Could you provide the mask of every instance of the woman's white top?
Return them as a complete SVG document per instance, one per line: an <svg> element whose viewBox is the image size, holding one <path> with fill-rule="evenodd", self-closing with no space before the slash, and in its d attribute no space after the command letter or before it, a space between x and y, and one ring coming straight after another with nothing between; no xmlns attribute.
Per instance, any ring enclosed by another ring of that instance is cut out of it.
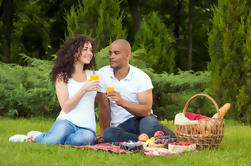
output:
<svg viewBox="0 0 251 166"><path fill-rule="evenodd" d="M92 91L85 93L83 97L82 97L77 105L68 113L65 113L62 109L57 119L61 119L65 120L65 119L70 121L77 126L80 127L88 128L96 132L96 124L94 108L95 97L97 93L97 91ZM80 89L86 82L87 81L82 82L78 82L71 78L68 81L67 87L68 87L69 98L73 97ZM90 78L91 70L84 70L86 71L87 79L88 81Z"/></svg>

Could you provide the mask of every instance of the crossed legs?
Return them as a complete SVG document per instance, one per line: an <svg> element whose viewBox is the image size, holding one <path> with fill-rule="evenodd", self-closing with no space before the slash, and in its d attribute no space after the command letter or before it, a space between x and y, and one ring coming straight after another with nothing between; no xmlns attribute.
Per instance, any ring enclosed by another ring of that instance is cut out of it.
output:
<svg viewBox="0 0 251 166"><path fill-rule="evenodd" d="M116 127L110 127L105 130L104 135L104 140L107 142L122 142L131 140L132 141L138 141L138 138L139 134L144 133L145 133L150 137L152 137L156 131L161 130L163 127L163 125L158 123L157 118L153 115L148 116L143 118L140 118L134 117L127 120ZM170 132L171 134L175 136L173 132L166 127Z"/></svg>

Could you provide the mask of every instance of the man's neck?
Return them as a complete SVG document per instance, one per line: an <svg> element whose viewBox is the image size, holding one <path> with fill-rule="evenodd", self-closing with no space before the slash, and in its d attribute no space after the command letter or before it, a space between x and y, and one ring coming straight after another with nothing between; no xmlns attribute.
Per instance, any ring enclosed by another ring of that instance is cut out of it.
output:
<svg viewBox="0 0 251 166"><path fill-rule="evenodd" d="M116 69L114 69L114 75L119 81L126 77L128 75L130 67L129 68L129 63L128 65L122 68Z"/></svg>

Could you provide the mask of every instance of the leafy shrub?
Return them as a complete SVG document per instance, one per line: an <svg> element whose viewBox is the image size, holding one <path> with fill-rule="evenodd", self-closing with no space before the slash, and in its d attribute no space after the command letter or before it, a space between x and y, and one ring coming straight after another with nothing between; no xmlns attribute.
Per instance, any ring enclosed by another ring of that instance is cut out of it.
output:
<svg viewBox="0 0 251 166"><path fill-rule="evenodd" d="M188 99L194 95L198 93L207 93L208 81L210 77L210 72L201 72L183 71L179 71L178 74L166 74L168 73L157 74L148 69L144 69L147 74L151 77L154 87L153 92L154 98L153 111L158 115L160 119L174 119L175 114L182 112L184 106ZM209 100L204 97L198 97L191 102L189 107L187 111L191 112L198 113L209 116L213 116L212 115L217 112L213 105Z"/></svg>
<svg viewBox="0 0 251 166"><path fill-rule="evenodd" d="M49 73L52 66L52 61L40 60L34 58L30 58L24 55L22 55L29 65L24 67L17 65L0 63L0 84L1 82L0 91L0 115L17 116L22 116L26 117L37 116L55 116L58 112L59 108L57 100L54 89L54 85L52 83L49 79Z"/></svg>
<svg viewBox="0 0 251 166"><path fill-rule="evenodd" d="M49 76L52 66L52 62L49 61L32 58L22 55L29 66L21 66L17 65L0 63L0 115L3 115L13 117L19 116L23 117L42 116L47 116L54 117L59 113L60 109L55 92L53 83L50 81ZM181 112L187 100L193 95L197 93L206 92L207 82L210 77L210 72L198 72L194 73L191 71L179 71L178 74L169 74L165 73L159 74L153 72L153 69L148 68L144 65L144 61L141 60L139 55L145 50L138 50L132 53L131 61L130 63L135 66L142 69L151 77L154 87L153 94L154 102L153 107L154 113L158 115L159 119L173 119L175 114ZM188 111L199 112L198 109L201 109L201 113L204 115L211 115L215 113L215 110L210 102L209 102L204 98L199 98L191 103ZM108 47L107 47L99 51L96 56L97 63L99 68L108 64L109 64L108 57Z"/></svg>

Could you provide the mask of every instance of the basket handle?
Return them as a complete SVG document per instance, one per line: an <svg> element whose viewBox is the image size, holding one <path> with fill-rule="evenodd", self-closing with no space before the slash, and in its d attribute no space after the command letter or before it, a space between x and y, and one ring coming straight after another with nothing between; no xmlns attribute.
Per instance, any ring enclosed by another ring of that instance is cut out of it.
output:
<svg viewBox="0 0 251 166"><path fill-rule="evenodd" d="M208 98L214 105L217 111L218 114L219 112L219 108L217 104L213 98L206 94L197 94L193 96L187 101L187 102L184 107L183 112L183 114L185 114L188 107L191 101L195 98L199 96L204 96Z"/></svg>

